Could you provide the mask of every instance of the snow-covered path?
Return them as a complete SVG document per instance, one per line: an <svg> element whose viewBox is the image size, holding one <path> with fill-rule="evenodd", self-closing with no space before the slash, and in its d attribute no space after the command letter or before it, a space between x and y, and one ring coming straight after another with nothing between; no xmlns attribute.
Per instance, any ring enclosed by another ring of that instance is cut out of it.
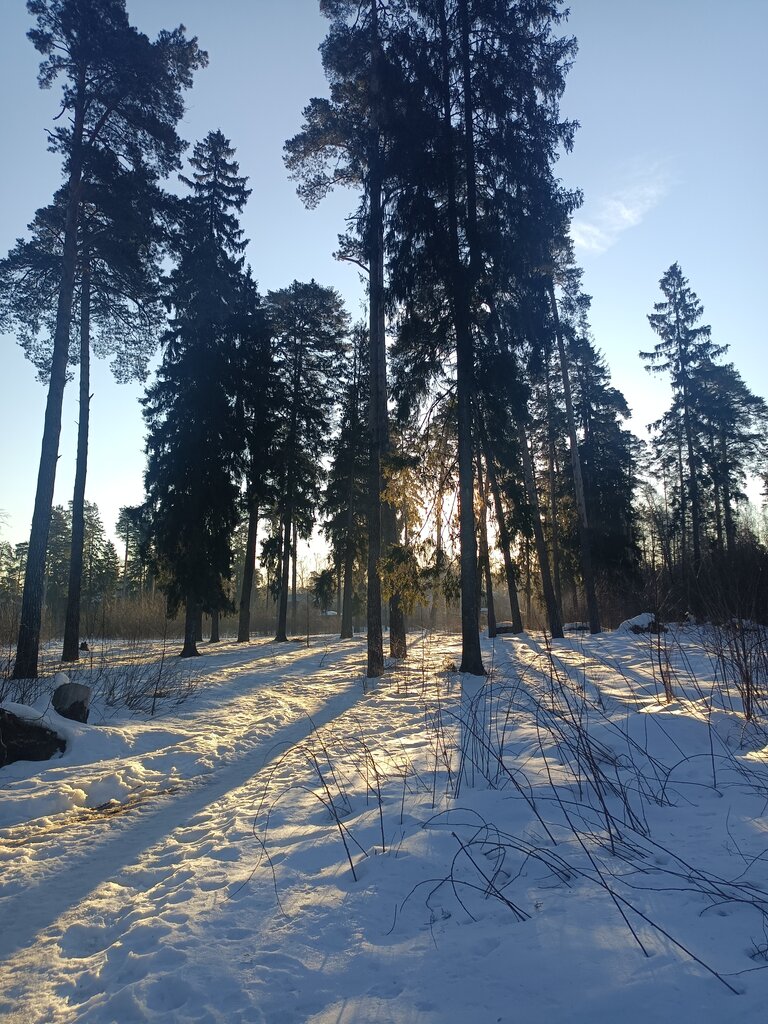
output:
<svg viewBox="0 0 768 1024"><path fill-rule="evenodd" d="M70 1019L61 1004L86 1003L93 993L80 975L86 961L102 961L97 976L116 958L135 967L118 972L122 983L135 982L145 968L160 976L178 969L182 961L177 947L163 949L163 937L179 922L179 905L195 917L215 903L215 894L231 886L233 865L257 854L247 822L264 784L261 774L275 759L348 710L363 693L355 668L360 659L359 645L307 652L264 644L225 655L226 669L217 676L218 687L167 724L108 728L117 753L79 768L55 766L3 788L20 816L35 801L45 808L70 789L94 800L93 793L124 795L126 780L139 784L122 804L90 813L69 811L0 832L0 862L3 880L2 919L6 924L0 936L0 1007L5 1019L23 1022ZM181 1005L179 984L168 984L173 991L148 997L147 1008L167 1013ZM142 1010L115 1008L113 1020L145 1019ZM60 972L76 979L63 1000ZM30 775L29 765L7 768L7 774ZM279 679L280 688L270 685L270 675Z"/></svg>

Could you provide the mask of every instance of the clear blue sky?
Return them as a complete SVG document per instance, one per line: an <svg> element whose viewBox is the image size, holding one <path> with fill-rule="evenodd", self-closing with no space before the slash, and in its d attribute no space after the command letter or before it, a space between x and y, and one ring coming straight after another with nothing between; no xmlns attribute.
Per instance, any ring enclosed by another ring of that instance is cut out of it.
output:
<svg viewBox="0 0 768 1024"><path fill-rule="evenodd" d="M632 426L639 432L667 406L667 388L646 374L636 353L655 342L645 317L660 296L657 282L670 263L678 260L702 301L716 341L731 345L730 357L755 392L768 397L768 348L761 301L766 290L768 218L764 192L768 120L762 69L768 28L768 0L642 0L574 0L568 30L579 38L579 53L563 99L563 112L581 123L574 152L560 160L559 173L569 185L583 188L586 202L575 218L574 233L587 289L593 296L592 320L596 342L607 356L616 386L623 390L636 415ZM250 243L248 258L263 290L314 277L341 290L353 315L359 315L362 292L355 269L331 259L351 197L331 197L317 211L305 212L285 174L281 154L283 141L298 129L306 99L326 91L317 48L326 28L313 0L127 0L132 22L150 35L183 22L210 53L210 66L198 75L180 133L191 143L217 127L230 137L253 190L243 221ZM23 0L2 0L0 15L0 93L5 100L0 118L6 147L0 166L0 251L5 253L60 182L59 160L46 151L45 130L56 112L57 90L42 92L35 85L38 56L24 35L30 24ZM42 429L44 391L12 338L1 338L3 379L0 425L3 447L0 506L7 516L0 535L14 542L28 538ZM105 366L98 366L93 378L92 435L87 497L97 503L110 530L120 506L142 500L143 426L135 387L114 385ZM77 412L75 385L67 388L55 501L65 505L72 493Z"/></svg>

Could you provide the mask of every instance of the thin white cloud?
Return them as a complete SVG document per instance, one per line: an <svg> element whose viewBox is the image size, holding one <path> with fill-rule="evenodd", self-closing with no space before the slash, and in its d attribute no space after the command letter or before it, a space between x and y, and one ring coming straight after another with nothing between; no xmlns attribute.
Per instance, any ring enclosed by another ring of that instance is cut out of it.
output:
<svg viewBox="0 0 768 1024"><path fill-rule="evenodd" d="M671 179L667 169L658 164L633 173L625 184L597 201L592 212L588 205L582 212L582 216L574 218L571 228L571 234L575 247L580 250L596 254L603 253L613 246L623 232L638 225L649 212L660 203L670 189Z"/></svg>

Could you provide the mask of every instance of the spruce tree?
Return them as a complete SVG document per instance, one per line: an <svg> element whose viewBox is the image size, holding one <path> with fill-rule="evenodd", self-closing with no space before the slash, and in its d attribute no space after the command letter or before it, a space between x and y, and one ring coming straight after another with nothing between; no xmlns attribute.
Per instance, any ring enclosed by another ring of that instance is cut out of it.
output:
<svg viewBox="0 0 768 1024"><path fill-rule="evenodd" d="M696 396L702 440L702 462L706 468L712 495L717 547L732 556L736 548L737 504L745 499L744 488L748 476L763 473L768 462L768 451L765 440L768 429L768 407L765 400L753 394L732 364L704 363L696 375Z"/></svg>
<svg viewBox="0 0 768 1024"><path fill-rule="evenodd" d="M143 403L148 427L146 485L155 555L172 611L185 605L185 636L182 656L196 656L196 624L201 610L216 611L230 606L226 583L231 574L232 538L237 519L245 442L242 420L236 412L240 382L238 350L238 301L242 293L244 242L237 215L242 211L249 194L229 141L217 130L196 145L191 160L192 175L182 179L192 191L181 204L179 225L172 243L177 262L169 276L167 300L172 316L164 340L163 361Z"/></svg>
<svg viewBox="0 0 768 1024"><path fill-rule="evenodd" d="M242 498L246 532L243 556L243 572L239 601L238 642L247 642L250 637L251 602L254 581L259 517L270 496L270 482L273 477L273 454L274 412L280 401L280 391L274 368L273 341L268 317L249 269L242 279L235 320L236 326L237 358L239 363L240 385L235 410L242 422L245 442L246 459L244 472L245 484Z"/></svg>
<svg viewBox="0 0 768 1024"><path fill-rule="evenodd" d="M333 411L340 397L338 366L347 356L346 340L350 324L341 299L334 289L321 286L314 281L303 283L296 281L287 288L268 293L266 302L275 343L275 370L282 396L274 427L274 451L277 491L275 508L279 541L276 557L276 579L278 598L276 641L287 641L287 607L292 557L294 526L303 537L309 536L314 522L314 511L319 503L325 472L322 459L327 451Z"/></svg>
<svg viewBox="0 0 768 1024"><path fill-rule="evenodd" d="M691 288L678 263L674 263L666 272L659 283L665 299L654 304L654 312L647 317L653 330L661 339L650 352L640 352L641 357L648 363L647 370L654 373L669 373L673 391L674 404L679 410L684 438L684 446L686 499L691 518L692 566L694 577L698 574L701 565L702 537L702 517L700 475L700 457L697 451L696 401L694 380L698 371L725 350L711 341L711 327L700 323L704 308Z"/></svg>

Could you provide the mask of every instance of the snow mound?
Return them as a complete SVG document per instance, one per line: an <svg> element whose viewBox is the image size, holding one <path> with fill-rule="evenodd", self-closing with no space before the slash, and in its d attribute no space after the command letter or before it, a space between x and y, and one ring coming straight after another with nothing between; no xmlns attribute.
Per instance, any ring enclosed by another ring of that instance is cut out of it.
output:
<svg viewBox="0 0 768 1024"><path fill-rule="evenodd" d="M646 612L637 615L622 622L618 627L618 631L637 633L647 633L663 631L665 627L658 624L654 613Z"/></svg>

